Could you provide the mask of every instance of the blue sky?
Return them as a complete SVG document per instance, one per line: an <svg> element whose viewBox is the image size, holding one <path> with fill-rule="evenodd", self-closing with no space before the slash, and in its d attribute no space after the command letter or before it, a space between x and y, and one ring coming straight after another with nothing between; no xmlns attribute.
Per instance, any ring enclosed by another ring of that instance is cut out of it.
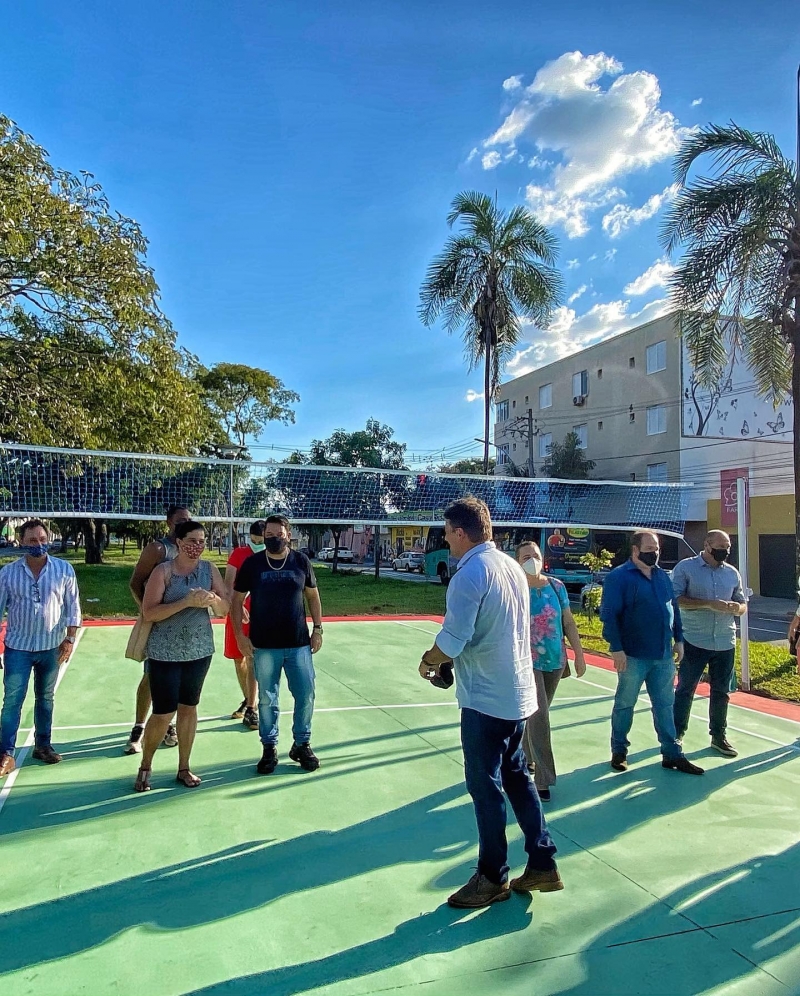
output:
<svg viewBox="0 0 800 996"><path fill-rule="evenodd" d="M208 364L225 360L264 366L301 394L295 426L269 426L253 453L267 458L341 428L358 429L370 415L390 424L416 461L478 453L482 422L480 373L467 374L459 340L420 325L415 310L424 270L447 236L445 216L454 193L465 188L497 193L500 204L527 203L560 238L567 299L547 335L530 330L508 373L520 373L660 313L668 270L657 241L658 223L670 196L669 155L688 127L727 120L775 133L787 154L793 154L793 81L800 49L782 3L655 2L457 2L222 2L218 0L139 0L135 3L29 1L4 5L0 52L0 108L48 149L57 166L94 172L118 210L139 220L147 235L165 310L179 330L181 343Z"/></svg>

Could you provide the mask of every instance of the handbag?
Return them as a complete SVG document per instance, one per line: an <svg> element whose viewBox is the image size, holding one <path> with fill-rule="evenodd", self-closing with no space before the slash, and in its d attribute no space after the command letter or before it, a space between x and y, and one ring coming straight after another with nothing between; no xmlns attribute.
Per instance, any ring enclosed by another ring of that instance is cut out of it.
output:
<svg viewBox="0 0 800 996"><path fill-rule="evenodd" d="M564 647L564 661L565 661L563 669L561 673L561 678L566 678L571 676L572 672L570 668L569 660L566 654L566 647ZM547 578L548 583L559 601L557 588L549 577Z"/></svg>
<svg viewBox="0 0 800 996"><path fill-rule="evenodd" d="M141 663L147 658L147 644L152 628L152 622L145 621L141 613L131 630L124 657Z"/></svg>

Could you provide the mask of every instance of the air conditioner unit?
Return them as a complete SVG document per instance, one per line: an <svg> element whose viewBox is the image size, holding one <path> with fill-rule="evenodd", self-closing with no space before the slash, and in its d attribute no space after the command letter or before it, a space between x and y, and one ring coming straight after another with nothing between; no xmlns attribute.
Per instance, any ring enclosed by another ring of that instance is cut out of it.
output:
<svg viewBox="0 0 800 996"><path fill-rule="evenodd" d="M583 406L586 399L586 395L578 395L573 398L573 405L578 406Z"/></svg>

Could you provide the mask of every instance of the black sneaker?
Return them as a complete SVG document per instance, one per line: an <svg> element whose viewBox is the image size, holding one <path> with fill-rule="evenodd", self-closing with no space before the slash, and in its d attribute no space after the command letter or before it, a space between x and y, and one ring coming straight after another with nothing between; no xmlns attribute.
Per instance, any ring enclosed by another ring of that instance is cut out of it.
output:
<svg viewBox="0 0 800 996"><path fill-rule="evenodd" d="M298 762L305 771L313 771L318 769L320 765L319 760L311 748L310 744L299 744L294 743L289 753L290 759Z"/></svg>
<svg viewBox="0 0 800 996"><path fill-rule="evenodd" d="M724 737L712 738L710 746L711 748L724 756L732 758L738 756L738 752Z"/></svg>
<svg viewBox="0 0 800 996"><path fill-rule="evenodd" d="M617 771L626 771L628 768L628 764L626 755L621 753L613 753L610 763L612 768Z"/></svg>
<svg viewBox="0 0 800 996"><path fill-rule="evenodd" d="M163 746L170 748L178 746L178 738L176 726L175 724L169 724L165 735L162 742Z"/></svg>
<svg viewBox="0 0 800 996"><path fill-rule="evenodd" d="M128 741L123 749L123 752L126 756L142 752L142 740L144 729L144 725L135 724L132 729Z"/></svg>
<svg viewBox="0 0 800 996"><path fill-rule="evenodd" d="M551 791L548 787L547 789L539 789L538 794L541 801L546 802L551 801Z"/></svg>
<svg viewBox="0 0 800 996"><path fill-rule="evenodd" d="M687 774L700 775L704 774L704 769L692 763L684 756L680 756L676 758L662 758L662 767L669 769L676 770Z"/></svg>
<svg viewBox="0 0 800 996"><path fill-rule="evenodd" d="M259 719L257 710L255 708L247 706L244 711L242 719L243 724L250 730L259 730Z"/></svg>
<svg viewBox="0 0 800 996"><path fill-rule="evenodd" d="M242 719L245 713L246 707L246 700L242 700L240 706L231 713L231 719Z"/></svg>
<svg viewBox="0 0 800 996"><path fill-rule="evenodd" d="M257 765L257 773L264 775L273 774L278 762L278 756L277 751L274 745L267 745L263 747L262 756Z"/></svg>

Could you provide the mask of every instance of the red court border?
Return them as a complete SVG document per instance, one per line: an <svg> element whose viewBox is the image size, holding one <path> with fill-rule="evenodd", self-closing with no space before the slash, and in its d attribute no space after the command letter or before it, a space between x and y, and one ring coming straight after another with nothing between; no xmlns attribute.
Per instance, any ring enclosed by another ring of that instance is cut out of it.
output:
<svg viewBox="0 0 800 996"><path fill-rule="evenodd" d="M765 697L745 692L738 691L731 694L730 701L736 705L756 712L800 723L800 704ZM374 614L376 615L323 616L323 623L344 622L376 622L425 621L442 623L444 617L437 615L388 615ZM131 625L135 622L135 618L95 619L84 621L83 625L87 627L98 626L114 626ZM607 671L613 671L614 667L610 658L596 653L586 653L585 658L589 664ZM700 685L697 694L708 698L709 690L708 685ZM219 619L212 622L220 624L225 620Z"/></svg>

